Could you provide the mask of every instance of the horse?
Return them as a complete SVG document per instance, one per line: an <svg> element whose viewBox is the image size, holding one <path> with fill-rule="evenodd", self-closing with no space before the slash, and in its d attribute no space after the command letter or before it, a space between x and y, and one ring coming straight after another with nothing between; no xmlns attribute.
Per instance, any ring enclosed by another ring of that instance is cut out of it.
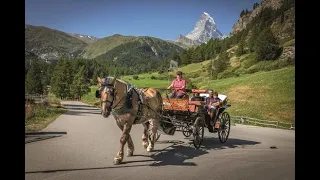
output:
<svg viewBox="0 0 320 180"><path fill-rule="evenodd" d="M161 94L158 90L151 88L138 89L138 88L117 78L117 76L115 77L97 78L100 88L96 92L96 97L100 99L101 113L104 118L108 118L111 114L114 118L118 127L122 130L122 135L120 139L120 148L115 157L114 158L114 164L120 164L123 160L124 146L128 141L127 157L133 156L134 150L134 144L130 135L130 132L133 125L138 124L142 124L144 128L142 139L142 146L150 153L154 148L159 122L161 118L162 106L163 103Z"/></svg>

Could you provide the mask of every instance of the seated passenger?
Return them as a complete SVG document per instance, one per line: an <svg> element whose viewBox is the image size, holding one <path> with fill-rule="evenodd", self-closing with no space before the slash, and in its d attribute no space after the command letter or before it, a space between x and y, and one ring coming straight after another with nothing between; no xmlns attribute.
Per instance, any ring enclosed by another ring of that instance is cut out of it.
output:
<svg viewBox="0 0 320 180"><path fill-rule="evenodd" d="M170 97L171 98L183 98L186 93L186 83L185 79L182 78L182 73L183 72L179 71L177 73L177 78L173 80L171 84L168 88L168 89L173 88L174 90L174 91Z"/></svg>
<svg viewBox="0 0 320 180"><path fill-rule="evenodd" d="M222 102L220 98L219 99L218 94L216 91L214 94L213 90L209 90L208 93L209 91L209 96L210 97L206 98L206 103L205 107L208 111L209 117L210 115L211 125L214 125L215 122L212 120L214 120L217 109L219 107Z"/></svg>

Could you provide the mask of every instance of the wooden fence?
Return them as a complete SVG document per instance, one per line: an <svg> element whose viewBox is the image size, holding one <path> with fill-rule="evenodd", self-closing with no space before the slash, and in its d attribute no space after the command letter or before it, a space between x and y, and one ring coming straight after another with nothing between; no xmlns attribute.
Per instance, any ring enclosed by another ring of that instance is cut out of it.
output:
<svg viewBox="0 0 320 180"><path fill-rule="evenodd" d="M260 126L269 127L285 129L295 129L295 120L294 120L291 122L284 122L277 120L264 120L253 118L246 117L240 116L231 116L231 121L236 123L243 124L257 125Z"/></svg>
<svg viewBox="0 0 320 180"><path fill-rule="evenodd" d="M48 100L49 96L48 95L32 94L25 94L25 99L26 103L28 101L34 101L36 103L43 103L43 102Z"/></svg>

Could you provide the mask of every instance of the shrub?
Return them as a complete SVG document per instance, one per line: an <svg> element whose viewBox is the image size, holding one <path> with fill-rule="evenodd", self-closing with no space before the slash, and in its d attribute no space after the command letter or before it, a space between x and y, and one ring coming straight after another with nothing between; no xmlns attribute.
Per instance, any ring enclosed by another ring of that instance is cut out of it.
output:
<svg viewBox="0 0 320 180"><path fill-rule="evenodd" d="M138 80L139 78L139 76L138 75L134 75L131 77L135 80Z"/></svg>

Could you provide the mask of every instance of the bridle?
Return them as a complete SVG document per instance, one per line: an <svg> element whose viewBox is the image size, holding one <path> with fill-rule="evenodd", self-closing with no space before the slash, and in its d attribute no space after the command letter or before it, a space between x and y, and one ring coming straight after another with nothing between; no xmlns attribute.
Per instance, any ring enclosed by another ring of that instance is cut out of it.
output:
<svg viewBox="0 0 320 180"><path fill-rule="evenodd" d="M116 94L116 91L113 85L107 84L102 83L100 89L100 93L101 95L103 91L104 92L108 94L107 98L101 98L101 104L105 102L105 103L109 103L111 108L112 108L112 106L114 102ZM108 97L112 97L111 99Z"/></svg>
<svg viewBox="0 0 320 180"><path fill-rule="evenodd" d="M116 91L115 86L116 76L113 81L110 83L109 84L109 80L105 79L101 84L100 90L99 91L101 96L101 92L103 91L108 94L107 98L102 98L100 99L101 103L101 107L102 107L102 103L109 103L109 107L110 111L118 106L123 99L124 95L118 103L114 105L114 103L117 93L117 89ZM112 97L112 98L109 97L113 96Z"/></svg>

